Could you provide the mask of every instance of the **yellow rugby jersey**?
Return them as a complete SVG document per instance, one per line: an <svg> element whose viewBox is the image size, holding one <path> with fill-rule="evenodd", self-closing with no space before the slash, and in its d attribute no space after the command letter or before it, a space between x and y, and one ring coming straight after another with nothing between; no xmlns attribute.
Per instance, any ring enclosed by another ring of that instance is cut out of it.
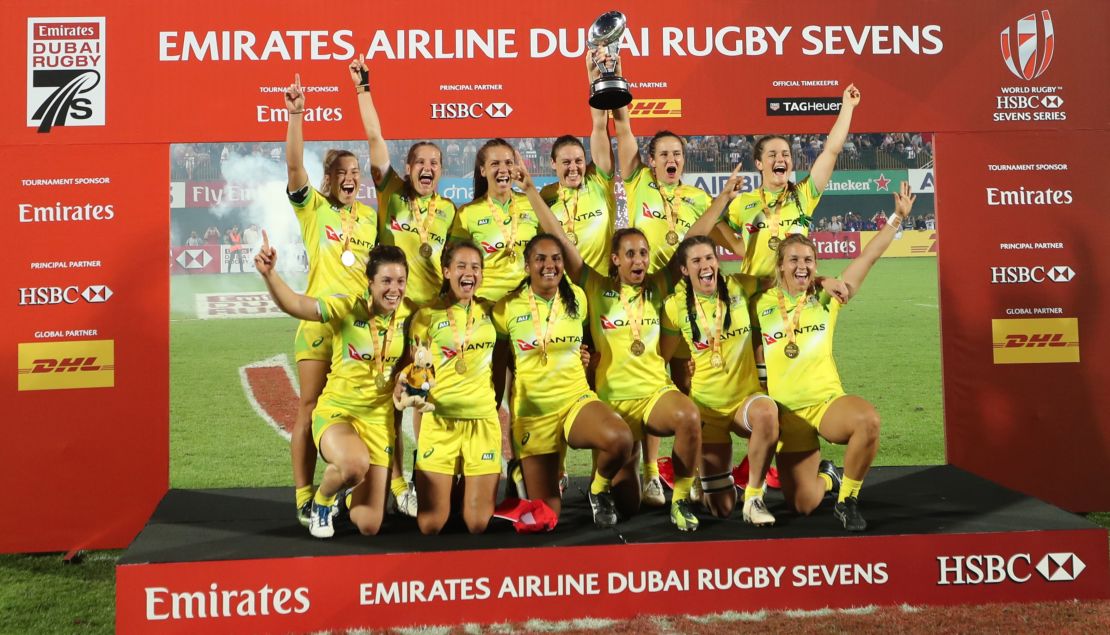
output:
<svg viewBox="0 0 1110 635"><path fill-rule="evenodd" d="M449 235L456 211L452 201L435 193L412 201L405 185L405 179L390 166L378 187L379 224L378 231L381 244L394 245L402 249L406 255L409 269L406 296L419 306L428 305L436 299L442 284L441 253ZM420 254L421 246L426 243L433 249L429 258ZM413 213L413 205L420 220Z"/></svg>
<svg viewBox="0 0 1110 635"><path fill-rule="evenodd" d="M789 409L795 409L821 403L831 397L843 395L844 391L835 363L832 348L835 327L841 304L823 292L808 298L797 321L796 344L799 348L799 355L793 359L787 358L783 350L788 342L779 303L780 294L791 317L800 297L790 295L780 288L773 288L760 295L755 304L764 346L764 355L768 376L768 391L771 397Z"/></svg>
<svg viewBox="0 0 1110 635"><path fill-rule="evenodd" d="M773 277L775 273L776 251L769 247L768 242L772 235L771 221L763 210L760 189L737 196L730 204L727 211L727 221L731 228L742 236L746 252L743 259L741 271L758 278ZM779 209L777 236L780 240L793 233L808 235L812 213L820 201L821 195L808 177L795 185L796 199L788 193L784 195ZM773 212L781 192L768 192L762 194L766 200L768 208Z"/></svg>
<svg viewBox="0 0 1110 635"><path fill-rule="evenodd" d="M451 238L470 239L482 249L484 261L483 282L476 295L491 301L499 300L517 286L525 276L523 250L528 241L539 232L538 219L526 196L514 191L509 202L504 204L494 201L489 197L466 204L458 210L451 231ZM513 245L506 246L506 236L511 234L512 223L510 213L516 214L519 218ZM492 205L497 205L502 221L498 221ZM515 259L509 257L510 249L515 255Z"/></svg>
<svg viewBox="0 0 1110 635"><path fill-rule="evenodd" d="M704 296L695 292L695 301L699 302L710 325L705 325L696 308L694 313L699 329L700 340L693 341L690 317L686 302L687 293L685 283L680 283L673 294L665 300L662 328L664 334L682 336L688 346L695 364L695 373L692 379L691 396L696 403L711 408L724 408L732 406L749 395L761 390L756 371L748 300L755 292L756 280L742 273L727 277L728 300L727 307L731 317L731 325L720 337L720 352L724 364L720 369L712 366L712 352L709 342L708 329L716 329L717 297Z"/></svg>
<svg viewBox="0 0 1110 635"><path fill-rule="evenodd" d="M392 407L393 382L389 383L383 390L376 387L378 373L375 356L390 325L391 315L369 316L369 298L364 294L360 296L352 295L333 295L317 297L322 323L337 319L338 323L333 340L331 368L322 396L338 404L361 408ZM396 363L403 353L405 344L404 328L415 307L406 298L397 309L389 344L385 356L384 375L391 378Z"/></svg>
<svg viewBox="0 0 1110 635"><path fill-rule="evenodd" d="M571 285L578 302L578 317L569 316L558 294L551 302L534 295L540 320L538 327L533 322L529 299L533 292L529 286L505 296L494 306L493 319L499 338L509 340L515 359L515 370L512 407L515 416L531 417L555 413L570 405L572 400L590 391L580 354L587 311L586 294L577 285ZM547 321L552 310L557 310L556 318L550 325L547 365L541 364L541 337L547 327Z"/></svg>
<svg viewBox="0 0 1110 635"><path fill-rule="evenodd" d="M625 181L628 214L630 225L643 231L648 240L651 251L649 274L666 267L678 246L667 244L666 236L670 229L663 198L671 202L675 215L675 231L681 241L690 228L711 204L712 197L701 189L690 185L682 184L673 187L661 186L655 182L651 169L646 166L642 166Z"/></svg>
<svg viewBox="0 0 1110 635"><path fill-rule="evenodd" d="M647 278L641 287L625 284L585 267L583 275L583 286L589 302L589 326L595 346L601 357L596 376L599 397L606 401L647 398L670 381L666 366L659 352L660 318L667 291L665 269ZM631 348L633 340L631 319L624 305L636 315L640 311L641 290L643 295L640 338L646 348L641 356L632 355Z"/></svg>
<svg viewBox="0 0 1110 635"><path fill-rule="evenodd" d="M435 414L440 417L466 419L497 418L497 412L491 372L494 345L498 336L492 321L492 303L476 300L471 303L472 328L464 350L459 349L460 335L466 334L467 320L467 309L457 303L447 307L448 300L441 298L433 304L417 311L413 318L410 330L412 339L422 341L431 351L436 370L436 384L429 395L436 407ZM460 357L465 361L465 373L461 374L456 370ZM448 310L454 322L454 329L448 317Z"/></svg>
<svg viewBox="0 0 1110 635"><path fill-rule="evenodd" d="M297 204L290 199L299 223L309 262L309 270L306 294L313 297L335 294L349 294L358 296L364 294L368 286L366 271L370 251L377 241L377 223L374 209L356 200L350 210L333 207L324 195L309 184L308 195L303 204ZM348 247L356 259L352 266L345 266L340 259L344 250L345 224L352 232Z"/></svg>
<svg viewBox="0 0 1110 635"><path fill-rule="evenodd" d="M590 163L586 170L582 185L576 190L563 187L557 182L546 186L539 192L565 231L570 231L568 220L568 207L574 211L574 232L577 237L576 246L584 262L596 271L605 274L610 270L610 245L614 229L614 219L616 206L612 175L606 173Z"/></svg>

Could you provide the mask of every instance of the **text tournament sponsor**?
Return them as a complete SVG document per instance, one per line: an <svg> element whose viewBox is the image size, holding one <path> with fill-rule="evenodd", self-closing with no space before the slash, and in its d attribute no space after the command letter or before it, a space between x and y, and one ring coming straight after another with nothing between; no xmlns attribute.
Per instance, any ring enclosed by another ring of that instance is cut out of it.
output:
<svg viewBox="0 0 1110 635"><path fill-rule="evenodd" d="M27 127L37 127L40 133L50 132L54 126L103 126L105 122L106 99L105 80L105 17L52 17L48 18L28 18Z"/></svg>

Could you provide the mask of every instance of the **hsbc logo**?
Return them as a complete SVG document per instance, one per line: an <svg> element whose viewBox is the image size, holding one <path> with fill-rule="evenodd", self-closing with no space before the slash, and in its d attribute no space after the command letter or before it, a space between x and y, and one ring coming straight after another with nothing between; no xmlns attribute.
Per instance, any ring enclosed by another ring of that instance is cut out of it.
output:
<svg viewBox="0 0 1110 635"><path fill-rule="evenodd" d="M106 285L91 285L82 289L78 286L58 287L42 287L20 288L20 306L39 305L75 304L82 300L88 303L101 303L106 302L114 295L111 289Z"/></svg>
<svg viewBox="0 0 1110 635"><path fill-rule="evenodd" d="M1056 552L1045 554L1034 566L1031 555L1027 553L1015 554L1007 558L1001 555L989 554L958 556L938 556L938 586L959 585L996 584L1004 582L1024 583L1030 581L1035 570L1044 580L1051 582L1068 582L1076 580L1087 566L1076 554L1068 552Z"/></svg>
<svg viewBox="0 0 1110 635"><path fill-rule="evenodd" d="M1070 266L1060 265L1048 267L1041 266L1029 267L991 267L991 284L1008 284L1041 283L1047 281L1058 283L1067 283L1074 279L1076 273Z"/></svg>
<svg viewBox="0 0 1110 635"><path fill-rule="evenodd" d="M1036 13L1032 13L1018 20L1016 25L1008 26L1000 32L1000 45L1002 58L1007 68L1014 76L1027 81L1040 77L1050 65L1054 54L1054 28L1050 12L1046 9Z"/></svg>
<svg viewBox="0 0 1110 635"><path fill-rule="evenodd" d="M461 102L454 102L450 103L431 103L431 119L478 119L486 117L493 118L507 118L515 111L510 104L503 102L491 102L487 104L480 102L465 103Z"/></svg>
<svg viewBox="0 0 1110 635"><path fill-rule="evenodd" d="M201 249L186 249L181 251L175 260L183 269L203 269L211 262L212 257L207 250Z"/></svg>

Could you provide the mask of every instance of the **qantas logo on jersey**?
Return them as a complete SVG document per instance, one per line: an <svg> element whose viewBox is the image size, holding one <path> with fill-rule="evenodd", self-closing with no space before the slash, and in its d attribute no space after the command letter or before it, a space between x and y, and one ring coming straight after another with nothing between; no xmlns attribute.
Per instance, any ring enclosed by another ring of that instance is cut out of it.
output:
<svg viewBox="0 0 1110 635"><path fill-rule="evenodd" d="M647 218L667 221L667 215L661 210L654 210L646 203L642 203L642 216ZM683 228L689 229L692 225L691 223L686 221L680 217L676 217L676 225ZM690 199L682 199L688 201Z"/></svg>
<svg viewBox="0 0 1110 635"><path fill-rule="evenodd" d="M401 231L419 234L417 227L406 222L402 223L396 219L391 220L391 229L394 231ZM441 245L445 242L444 238L433 232L429 231L428 234L433 241Z"/></svg>
<svg viewBox="0 0 1110 635"><path fill-rule="evenodd" d="M530 351L536 349L537 344L534 340L531 344L520 339L516 339L516 343L518 347L521 351Z"/></svg>
<svg viewBox="0 0 1110 635"><path fill-rule="evenodd" d="M579 336L565 336L561 337L554 337L549 340L549 344L574 343L580 343L583 339ZM516 344L521 351L529 351L537 349L539 346L538 340L533 340L530 342L520 339L516 339Z"/></svg>
<svg viewBox="0 0 1110 635"><path fill-rule="evenodd" d="M493 243L486 241L482 241L480 245L486 254L493 254L506 249L506 243L502 241L498 241ZM515 243L515 246L521 247L527 244L527 240L520 240Z"/></svg>
<svg viewBox="0 0 1110 635"><path fill-rule="evenodd" d="M619 318L611 320L606 316L603 315L599 317L603 329L610 330L629 325L631 321ZM642 321L644 325L655 325L659 324L658 318L645 317Z"/></svg>
<svg viewBox="0 0 1110 635"><path fill-rule="evenodd" d="M372 355L364 355L359 352L352 344L348 344L348 354L351 359L360 360L367 360L372 359Z"/></svg>
<svg viewBox="0 0 1110 635"><path fill-rule="evenodd" d="M449 360L454 358L459 352L455 349L449 348L445 346L441 346L441 350L444 356L445 360Z"/></svg>
<svg viewBox="0 0 1110 635"><path fill-rule="evenodd" d="M746 223L744 227L749 234L759 233L757 232L768 227L768 223L759 220L758 222ZM788 227L800 227L805 228L810 226L810 217L805 216L803 215L788 222ZM791 231L788 233L801 233L797 231Z"/></svg>
<svg viewBox="0 0 1110 635"><path fill-rule="evenodd" d="M826 324L801 325L795 330L799 334L822 332L826 331ZM763 333L764 342L768 344L773 344L779 340L786 337L786 334L782 332L778 332L771 334Z"/></svg>
<svg viewBox="0 0 1110 635"><path fill-rule="evenodd" d="M340 233L336 232L331 226L325 226L325 234L327 239L334 242L341 242L342 240Z"/></svg>
<svg viewBox="0 0 1110 635"><path fill-rule="evenodd" d="M708 350L710 346L709 346L708 342L696 341L695 340L694 345L695 349L701 351Z"/></svg>

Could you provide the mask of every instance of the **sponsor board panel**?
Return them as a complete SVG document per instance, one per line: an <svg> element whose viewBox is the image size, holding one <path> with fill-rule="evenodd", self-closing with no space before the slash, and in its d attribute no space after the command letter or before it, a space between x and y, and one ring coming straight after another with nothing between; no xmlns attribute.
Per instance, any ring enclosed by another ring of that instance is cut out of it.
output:
<svg viewBox="0 0 1110 635"><path fill-rule="evenodd" d="M945 247L939 258L942 347L947 458L952 464L1075 512L1110 508L1110 489L1073 487L1075 482L1101 481L1101 467L1110 462L1110 438L1104 413L1110 411L1110 370L1098 358L1110 348L1110 336L1099 327L1110 312L1110 298L1098 291L1110 285L1110 254L1103 245L1110 229L1110 218L1100 209L1105 196L1102 180L1092 175L1091 157L1101 156L1110 139L1106 131L1044 133L1032 132L950 134L939 137L937 179L945 184L937 192L938 225L944 228ZM943 156L976 157L960 166L946 165ZM1027 469L1029 457L1036 457L1040 468L1033 474ZM984 449L990 448L992 461L982 461Z"/></svg>
<svg viewBox="0 0 1110 635"><path fill-rule="evenodd" d="M122 633L184 633L295 632L350 628L383 628L419 625L564 620L580 617L629 618L645 613L690 614L768 609L810 609L878 604L948 604L1106 598L1110 593L1105 530L1085 530L966 534L912 535L746 541L742 550L735 543L699 542L440 552L117 566L116 629Z"/></svg>
<svg viewBox="0 0 1110 635"><path fill-rule="evenodd" d="M819 259L848 259L855 258L860 252L864 244L861 238L861 232L810 232L809 236L816 244Z"/></svg>
<svg viewBox="0 0 1110 635"><path fill-rule="evenodd" d="M297 68L307 91L305 119L315 139L361 139L355 96L343 66L362 53L369 59L376 87L406 85L406 99L379 99L378 108L395 138L428 138L557 135L581 125L581 111L565 105L576 98L583 106L589 90L580 74L587 19L609 8L594 2L581 15L555 11L543 4L523 6L493 26L438 0L424 6L436 24L414 24L404 13L385 13L366 26L326 14L306 29L298 3L272 2L264 15L214 0L197 0L186 13L168 14L159 7L119 2L98 3L95 16L53 18L37 3L3 3L0 12L5 24L27 24L26 34L0 42L3 59L22 60L28 89L26 106L0 113L14 144L34 143L259 140L279 139L288 121L281 94ZM673 23L664 4L656 0L636 7L623 40L623 73L632 83L639 116L662 117L679 133L729 133L740 120L750 129L808 132L826 129L850 77L858 79L863 95L861 121L868 130L938 130L1085 129L1104 125L1105 83L1088 81L1085 60L1107 58L1108 45L1099 28L1110 16L1106 3L1056 2L1019 8L944 0L921 12L920 7L862 0L851 15L817 0L799 0L791 20L770 25L721 18L714 2L693 1L684 23ZM179 98L180 85L203 85L222 98L194 104ZM735 3L735 15L751 15L762 6L753 0ZM743 68L744 88L726 80ZM39 133L46 118L54 125Z"/></svg>
<svg viewBox="0 0 1110 635"><path fill-rule="evenodd" d="M42 491L66 492L66 506L47 505L37 510L35 523L14 525L0 537L0 551L38 551L121 547L140 529L168 484L168 281L166 260L169 200L166 195L165 146L131 143L112 147L73 145L65 147L31 146L19 149L19 159L0 167L0 184L13 197L0 223L8 238L9 274L5 275L5 344L0 362L9 378L0 390L12 420L28 423L10 427L0 466L0 477L15 482L33 472ZM103 495L115 491L128 491L125 497Z"/></svg>
<svg viewBox="0 0 1110 635"><path fill-rule="evenodd" d="M897 233L895 238L881 257L887 258L892 257L936 257L939 249L939 232L930 230L904 230ZM859 233L860 248L866 247L878 232L874 231L864 231Z"/></svg>
<svg viewBox="0 0 1110 635"><path fill-rule="evenodd" d="M275 303L267 292L236 292L236 293L196 294L196 314L199 319L228 319L274 317L287 317Z"/></svg>

